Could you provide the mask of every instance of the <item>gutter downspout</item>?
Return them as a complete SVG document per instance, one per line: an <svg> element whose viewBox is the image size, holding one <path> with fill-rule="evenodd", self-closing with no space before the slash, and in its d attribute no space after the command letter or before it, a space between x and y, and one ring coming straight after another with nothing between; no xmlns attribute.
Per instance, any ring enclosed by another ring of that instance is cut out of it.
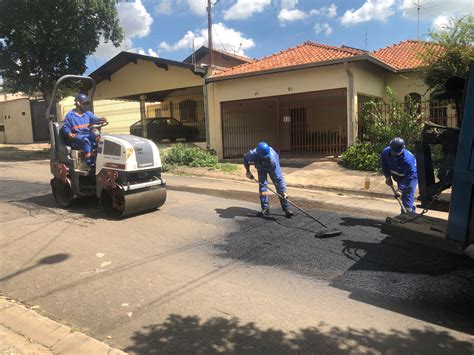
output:
<svg viewBox="0 0 474 355"><path fill-rule="evenodd" d="M347 62L344 63L344 68L346 72L348 79L348 127L347 125L348 133L348 146L355 144L354 123L355 123L354 112L354 82L353 75L351 71Z"/></svg>
<svg viewBox="0 0 474 355"><path fill-rule="evenodd" d="M208 104L209 106L208 93L208 83L204 82L203 90L204 100L204 109L205 119L206 139L206 148L210 150L210 137L209 116L209 109Z"/></svg>

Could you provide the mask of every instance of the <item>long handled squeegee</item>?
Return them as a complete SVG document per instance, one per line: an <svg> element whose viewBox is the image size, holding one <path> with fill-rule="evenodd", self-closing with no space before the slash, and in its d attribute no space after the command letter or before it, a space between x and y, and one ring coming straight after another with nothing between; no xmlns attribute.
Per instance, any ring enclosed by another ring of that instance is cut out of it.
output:
<svg viewBox="0 0 474 355"><path fill-rule="evenodd" d="M293 206L307 216L319 224L324 228L326 229L318 231L315 234L315 238L328 238L338 236L342 234L343 233L339 230L333 228L329 228L321 222L304 210L291 201L287 198L286 199L281 195L277 192L267 186L267 189L280 198L285 200L287 201ZM256 181L261 187L266 186L255 179L252 180Z"/></svg>

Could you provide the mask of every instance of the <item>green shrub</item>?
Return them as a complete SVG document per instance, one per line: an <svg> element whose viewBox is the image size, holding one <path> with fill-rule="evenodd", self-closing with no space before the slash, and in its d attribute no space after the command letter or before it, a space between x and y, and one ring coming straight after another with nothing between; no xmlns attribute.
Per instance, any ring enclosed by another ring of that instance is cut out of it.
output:
<svg viewBox="0 0 474 355"><path fill-rule="evenodd" d="M408 146L414 144L415 141L419 140L423 125L419 108L419 103L415 101L408 95L404 101L397 98L392 90L387 87L387 99L383 101L370 100L364 104L359 115L359 124L361 128L359 138L361 143L379 144L387 146L391 139L395 137L402 137Z"/></svg>
<svg viewBox="0 0 474 355"><path fill-rule="evenodd" d="M357 144L348 148L341 156L341 164L346 167L352 169L356 170L371 171L381 171L380 158L380 154L383 148L383 145L375 145L367 143L363 143L361 144Z"/></svg>
<svg viewBox="0 0 474 355"><path fill-rule="evenodd" d="M163 171L169 171L172 166L180 166L203 167L218 167L218 159L214 151L207 151L202 149L198 147L187 147L183 144L176 144L165 152L164 152L162 161L163 161Z"/></svg>

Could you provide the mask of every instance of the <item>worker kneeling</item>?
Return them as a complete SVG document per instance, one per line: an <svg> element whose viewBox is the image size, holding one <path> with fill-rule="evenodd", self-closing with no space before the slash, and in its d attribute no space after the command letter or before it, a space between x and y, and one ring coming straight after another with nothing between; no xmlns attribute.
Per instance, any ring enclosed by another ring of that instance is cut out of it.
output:
<svg viewBox="0 0 474 355"><path fill-rule="evenodd" d="M409 150L405 149L405 143L403 139L397 137L390 142L389 146L384 149L381 154L381 160L382 170L388 186L393 187L392 177L398 184L398 190L396 191L396 197L401 197L402 202L407 214L415 215L416 211L414 200L414 196L418 182L417 177L416 160L414 156ZM402 209L402 214L405 213Z"/></svg>
<svg viewBox="0 0 474 355"><path fill-rule="evenodd" d="M101 136L92 131L90 126L96 124L102 124L107 122L107 119L103 117L101 118L96 117L89 109L90 102L87 96L83 94L78 94L74 100L75 108L66 114L62 130L66 140L66 143L74 149L83 150L86 163L89 167L95 166L95 158L94 151Z"/></svg>
<svg viewBox="0 0 474 355"><path fill-rule="evenodd" d="M259 191L261 206L262 210L261 214L264 216L270 214L269 203L269 199L267 193L267 175L269 175L273 182L277 191L283 198L280 197L280 203L286 217L290 219L293 215L293 212L289 208L289 203L287 200L286 185L280 165L278 153L265 142L260 142L256 148L251 150L244 155L243 159L247 178L254 180L254 177L250 171L250 163L254 163L258 173Z"/></svg>

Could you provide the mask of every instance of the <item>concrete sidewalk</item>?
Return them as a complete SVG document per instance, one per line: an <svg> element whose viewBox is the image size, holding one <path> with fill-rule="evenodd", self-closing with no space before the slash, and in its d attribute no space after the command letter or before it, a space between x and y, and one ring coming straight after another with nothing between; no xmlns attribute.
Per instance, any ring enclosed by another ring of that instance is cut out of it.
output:
<svg viewBox="0 0 474 355"><path fill-rule="evenodd" d="M309 189L358 194L360 195L376 197L391 197L390 189L384 184L383 176L379 173L371 172L356 171L347 169L338 164L337 160L333 158L295 158L291 159L282 159L281 162L286 181L288 186ZM237 166L237 171L229 172L204 168L180 167L175 169L173 173L195 176L202 176L214 178L242 181L245 177L245 171L241 159L234 159L229 162ZM15 154L19 159L24 160L26 155L30 154L32 159L47 158L45 152L49 147L49 143L35 143L33 144L0 144L0 157L7 156L10 161Z"/></svg>
<svg viewBox="0 0 474 355"><path fill-rule="evenodd" d="M123 352L112 347L68 326L64 325L42 315L36 311L7 298L0 297L0 354L105 354L126 354Z"/></svg>
<svg viewBox="0 0 474 355"><path fill-rule="evenodd" d="M289 199L300 207L310 209L320 209L350 212L375 218L384 219L388 216L395 216L400 214L400 208L398 203L391 194L389 198L366 195L368 196L351 193L306 189L294 187L288 187ZM258 190L258 184L247 179L224 179L212 177L208 175L200 175L198 179L188 176L184 176L164 174L165 179L167 179L167 189L172 190L192 192L219 197L259 203ZM426 215L443 219L447 219L448 213L436 211L429 211ZM278 198L271 193L269 194L271 207L276 209L280 208Z"/></svg>

